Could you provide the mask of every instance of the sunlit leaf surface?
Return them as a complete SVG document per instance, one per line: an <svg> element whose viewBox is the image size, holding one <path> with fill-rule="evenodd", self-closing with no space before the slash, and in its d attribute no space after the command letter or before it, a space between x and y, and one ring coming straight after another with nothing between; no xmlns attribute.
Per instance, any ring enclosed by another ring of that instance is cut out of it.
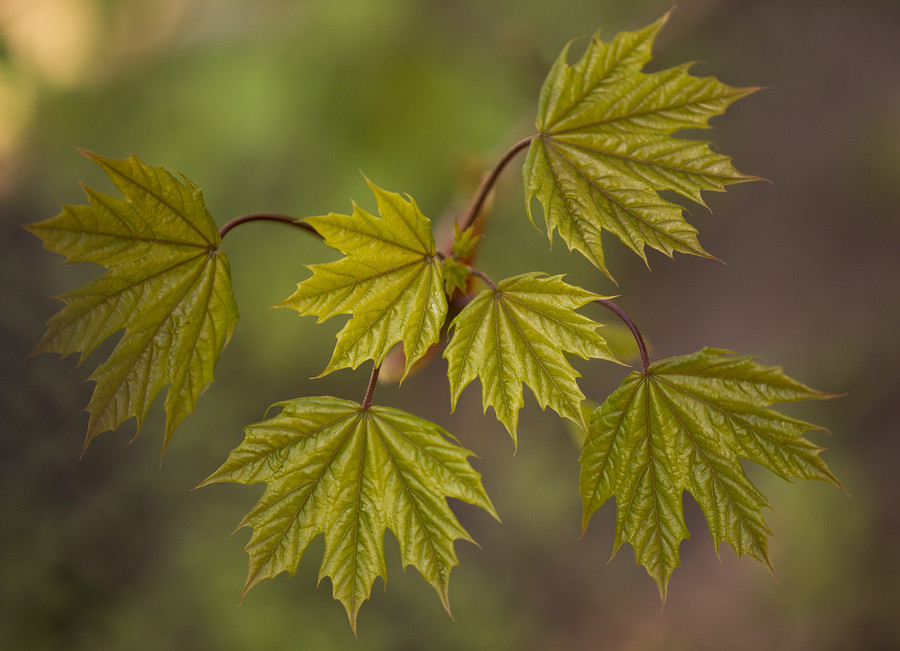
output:
<svg viewBox="0 0 900 651"><path fill-rule="evenodd" d="M541 91L536 125L538 133L531 143L524 168L527 207L531 216L531 199L536 198L543 208L548 238L557 230L570 249L577 249L608 276L601 238L603 231L612 233L646 261L645 245L671 256L675 251L708 257L698 241L696 230L682 217L682 207L660 196L660 192L669 191L702 205L701 190L722 190L728 184L755 179L736 171L727 156L713 152L707 142L672 137L678 130L705 128L710 117L723 113L728 105L756 89L730 87L711 77L693 77L688 64L648 74L641 70L650 59L652 43L669 15L636 32L622 32L606 44L595 34L579 62L568 65L569 44L562 52L547 77Z"/></svg>
<svg viewBox="0 0 900 651"><path fill-rule="evenodd" d="M351 318L338 334L334 353L323 375L340 368L357 367L365 360L372 359L379 366L393 344L402 341L406 360L404 373L437 342L447 311L447 303L441 266L428 220L412 199L407 200L398 194L382 190L370 182L370 187L375 195L380 217L368 213L355 204L352 215L333 214L305 219L325 238L325 243L347 255L334 262L309 266L314 275L298 285L296 292L278 306L292 308L304 315L317 315L320 322L336 315L351 314Z"/></svg>
<svg viewBox="0 0 900 651"><path fill-rule="evenodd" d="M636 559L656 581L664 600L669 579L679 562L679 543L689 536L682 509L682 491L689 491L706 516L716 549L727 541L739 555L751 555L771 568L768 546L769 530L761 514L768 501L747 478L739 458L750 460L789 480L816 479L840 485L819 456L821 449L802 436L809 430L821 428L767 408L775 403L834 397L816 391L786 376L780 368L763 366L750 357L737 356L726 351L707 348L693 354L663 360L652 364L646 374L633 372L593 415L581 459L581 491L584 504L584 527L596 509L615 495L617 512L614 552L626 541L634 547Z"/></svg>
<svg viewBox="0 0 900 651"><path fill-rule="evenodd" d="M398 539L403 566L413 565L435 589L449 612L448 590L450 570L458 564L453 542L458 539L472 541L449 508L445 498L451 497L480 507L497 517L478 475L466 459L472 454L463 448L441 427L396 409L374 406L364 411L358 403L329 397L308 397L276 404L282 411L268 420L246 428L244 442L232 452L225 464L204 482L266 483L266 492L241 523L254 529L246 550L250 557L250 569L244 592L258 582L286 571L293 575L309 543L320 534L325 535L325 549L319 578L331 578L334 597L344 604L355 632L358 608L369 597L375 577L386 579L384 532L388 527Z"/></svg>
<svg viewBox="0 0 900 651"><path fill-rule="evenodd" d="M51 250L66 256L69 262L92 262L109 268L103 276L61 296L67 305L48 322L48 330L34 352L81 353L81 362L112 334L125 330L111 354L90 376L97 385L87 409L90 413L85 449L97 434L119 427L127 418L136 417L139 429L156 394L167 384L165 445L180 422L194 410L198 396L213 379L213 368L239 317L232 293L228 261L219 249L220 239L216 226L205 207L200 188L158 166L147 165L135 157L114 160L83 151L107 173L124 197L114 197L85 187L89 205L64 206L62 213L51 219L26 226Z"/></svg>
<svg viewBox="0 0 900 651"><path fill-rule="evenodd" d="M451 323L453 334L444 354L447 359L453 407L462 391L477 376L481 382L484 408L492 407L515 441L519 411L523 404L522 383L528 384L542 408L549 406L561 415L587 428L580 406L584 396L577 384L578 373L566 359L565 353L572 353L584 358L614 359L603 338L595 331L599 324L574 310L602 297L564 282L561 276L550 277L537 273L529 273L501 281L494 290L481 291Z"/></svg>

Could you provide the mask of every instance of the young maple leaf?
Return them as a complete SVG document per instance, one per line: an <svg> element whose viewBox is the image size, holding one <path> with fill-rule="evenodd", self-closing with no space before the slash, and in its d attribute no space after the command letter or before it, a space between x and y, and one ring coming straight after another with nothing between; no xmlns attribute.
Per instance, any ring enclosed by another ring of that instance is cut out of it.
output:
<svg viewBox="0 0 900 651"><path fill-rule="evenodd" d="M469 267L464 264L459 262L453 257L443 259L442 266L442 273L445 285L445 290L448 297L452 297L456 291L464 294L467 290L467 282L471 274Z"/></svg>
<svg viewBox="0 0 900 651"><path fill-rule="evenodd" d="M375 577L387 578L383 534L388 527L398 539L403 567L413 565L435 589L449 613L448 591L450 570L458 564L453 541L460 539L473 541L448 507L447 496L481 507L497 519L497 515L482 485L479 475L466 460L472 453L458 445L451 435L436 425L396 409L375 406L365 409L355 402L329 397L307 397L275 404L282 412L266 421L246 427L244 442L232 452L227 461L200 486L223 481L244 484L266 482L266 492L239 525L253 527L252 537L245 550L251 558L244 594L260 580L273 577L284 571L294 574L309 543L320 534L325 535L325 548L319 578L331 577L334 597L343 603L355 633L359 607L369 598Z"/></svg>
<svg viewBox="0 0 900 651"><path fill-rule="evenodd" d="M802 436L807 431L821 428L767 408L774 403L835 397L814 390L790 378L777 367L765 367L751 358L708 347L694 354L662 360L651 365L646 374L633 372L592 416L589 434L582 452L580 485L584 506L584 528L595 510L614 495L617 503L614 555L624 541L634 546L636 559L656 581L664 602L671 572L680 564L679 545L689 536L682 509L682 491L690 492L705 515L717 552L722 542L728 542L739 555L751 555L772 569L768 551L769 531L761 512L769 503L744 474L739 457L758 463L786 479L817 479L841 485L818 455L821 449Z"/></svg>
<svg viewBox="0 0 900 651"><path fill-rule="evenodd" d="M43 240L46 248L66 256L69 262L92 262L108 267L107 274L60 297L67 305L48 322L48 330L33 352L81 353L79 364L106 339L124 328L124 334L108 358L89 377L97 384L87 409L91 413L84 448L100 433L119 427L127 418L136 417L139 429L156 394L168 383L164 451L176 426L194 409L199 395L213 379L213 367L231 336L238 314L232 291L228 261L218 248L220 239L216 226L205 207L200 188L158 166L147 165L135 157L113 159L82 151L106 172L125 198L119 198L84 188L90 205L65 206L58 216L25 227Z"/></svg>
<svg viewBox="0 0 900 651"><path fill-rule="evenodd" d="M616 361L603 338L595 331L599 324L574 310L590 302L605 298L564 282L561 276L549 277L539 273L528 273L499 282L496 289L481 291L450 324L454 334L444 353L447 360L453 409L462 390L476 377L481 379L484 410L493 406L498 419L506 426L515 443L519 409L523 406L522 382L530 387L542 409L549 406L562 416L572 420L583 428L587 428L581 408L584 396L577 384L578 373L565 358L564 352L574 353L586 359L598 358Z"/></svg>
<svg viewBox="0 0 900 651"><path fill-rule="evenodd" d="M478 247L481 239L483 237L476 225L470 226L464 230L460 230L459 223L454 223L454 238L451 245L451 250L454 257L459 260L467 260L471 259Z"/></svg>
<svg viewBox="0 0 900 651"><path fill-rule="evenodd" d="M407 201L401 195L385 191L368 181L376 199L380 218L366 212L354 204L352 215L332 214L304 219L324 238L326 244L347 255L339 261L309 266L314 275L299 284L295 293L277 306L293 308L303 315L317 315L319 323L338 314L351 314L351 318L339 333L332 358L322 375L340 368L357 368L364 360L373 359L378 366L394 344L402 340L406 360L404 373L437 342L448 308L442 272L428 218L424 216L411 198Z"/></svg>
<svg viewBox="0 0 900 651"><path fill-rule="evenodd" d="M730 87L711 77L691 77L688 64L650 74L640 71L651 57L651 45L669 15L638 31L620 33L607 45L596 33L579 62L568 65L569 42L553 66L542 87L536 123L538 134L532 139L524 167L526 206L531 219L531 199L536 196L543 209L549 239L555 228L571 250L575 248L612 279L604 260L601 238L603 230L612 233L646 261L645 245L671 256L675 251L710 257L697 241L696 230L683 219L681 206L661 198L659 192L671 191L702 205L701 190L724 190L725 185L754 179L735 170L728 157L712 152L706 142L671 137L675 131L708 127L707 119L723 112L729 104L757 89Z"/></svg>

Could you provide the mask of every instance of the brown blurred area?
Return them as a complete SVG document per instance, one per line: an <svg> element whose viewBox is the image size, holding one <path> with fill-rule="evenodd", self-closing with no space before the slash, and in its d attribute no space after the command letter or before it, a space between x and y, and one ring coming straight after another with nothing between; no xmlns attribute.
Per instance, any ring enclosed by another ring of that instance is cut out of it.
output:
<svg viewBox="0 0 900 651"><path fill-rule="evenodd" d="M296 576L261 583L238 604L246 570L246 529L229 536L262 487L215 486L191 492L241 439L242 425L262 419L269 403L317 393L361 400L369 373L342 371L317 381L337 327L267 308L290 294L310 263L329 259L321 244L275 226L247 227L226 242L242 319L197 410L176 432L161 468L162 420L158 404L135 442L133 423L98 438L80 461L93 364L28 355L60 302L50 299L94 276L96 269L63 265L18 225L54 216L62 203L84 202L78 181L111 192L109 182L73 146L112 156L132 154L183 173L202 188L211 212L220 224L242 213L265 211L305 216L372 204L360 170L384 189L409 193L435 222L460 213L476 176L530 130L541 80L564 43L602 27L605 38L648 24L672 6L663 2L365 0L246 3L235 0L4 0L0 5L0 360L0 648L19 649L641 649L900 649L900 506L900 410L900 6L896 1L685 0L658 38L653 70L696 59L695 74L714 75L730 85L766 87L736 104L704 134L742 170L771 181L738 185L689 210L704 247L725 262L650 254L650 268L611 239L607 248L618 287L533 229L525 217L518 163L503 175L478 263L496 278L533 270L570 274L570 281L617 299L641 326L658 358L712 345L758 356L817 389L847 395L825 403L791 406L789 412L828 428L811 435L851 496L823 484L791 485L756 467L747 469L774 507L767 515L777 581L754 560L739 561L726 545L718 559L699 509L685 498L691 532L662 611L656 587L625 546L612 561L613 504L602 507L581 539L577 451L564 425L526 398L517 452L491 413L481 416L480 387L470 386L451 415L444 366L438 356L413 382L379 386L376 399L444 425L470 449L504 524L463 505L456 510L481 547L460 543L450 591L455 622L416 571L403 572L391 540L387 591L377 586L360 612L357 642L326 580L315 589L322 545L311 546ZM599 403L621 379L622 369L579 363L586 395Z"/></svg>

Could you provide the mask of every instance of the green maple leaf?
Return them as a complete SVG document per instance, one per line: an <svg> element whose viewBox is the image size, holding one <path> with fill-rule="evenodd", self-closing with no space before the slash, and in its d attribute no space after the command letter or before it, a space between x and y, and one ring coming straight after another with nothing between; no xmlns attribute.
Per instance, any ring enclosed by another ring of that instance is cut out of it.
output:
<svg viewBox="0 0 900 651"><path fill-rule="evenodd" d="M84 187L90 205L63 206L62 214L25 227L43 240L46 248L66 256L69 262L93 262L109 268L103 276L60 297L67 305L48 322L48 330L34 352L81 353L79 364L106 339L124 328L124 334L106 361L100 364L90 377L97 385L87 409L90 413L85 449L98 434L119 427L127 418L136 417L139 429L156 394L168 383L164 450L176 426L194 409L199 395L213 379L213 368L239 317L232 293L228 261L219 250L220 239L216 226L206 209L200 188L160 167L145 164L137 158L113 159L82 151L108 174L125 198L115 197Z"/></svg>
<svg viewBox="0 0 900 651"><path fill-rule="evenodd" d="M470 226L464 231L460 230L458 223L454 223L454 239L451 246L453 256L459 260L464 260L473 256L482 237L482 234L477 232L474 225Z"/></svg>
<svg viewBox="0 0 900 651"><path fill-rule="evenodd" d="M539 133L532 139L524 168L527 209L531 218L531 198L536 197L542 205L549 238L555 228L571 250L576 249L609 276L600 239L603 231L611 232L646 261L645 245L671 256L675 251L710 257L698 243L695 229L682 217L682 207L659 196L660 191L670 191L703 205L701 190L723 190L727 184L756 179L735 171L728 157L712 152L706 142L671 137L675 131L708 127L707 119L723 112L729 104L757 89L730 87L711 77L691 77L688 64L653 73L641 72L651 57L651 45L669 15L636 32L621 32L607 45L595 34L581 59L571 67L566 61L571 43L560 53L541 90L536 126Z"/></svg>
<svg viewBox="0 0 900 651"><path fill-rule="evenodd" d="M358 609L369 596L376 576L386 580L384 533L388 527L398 539L403 566L412 565L432 584L449 613L448 586L450 570L459 564L453 545L456 539L473 541L449 508L445 498L452 497L480 507L498 517L481 484L480 476L466 460L472 453L462 448L443 428L399 410L375 406L364 410L358 403L329 397L308 397L276 404L282 411L274 417L245 429L245 440L205 482L266 483L265 493L240 524L254 529L246 550L250 557L250 567L244 593L261 580L286 571L293 575L307 547L320 533L325 535L325 549L319 578L331 577L334 597L343 603L355 633Z"/></svg>
<svg viewBox="0 0 900 651"><path fill-rule="evenodd" d="M807 431L821 428L767 408L774 403L835 397L814 390L786 376L781 368L763 366L751 358L708 347L694 354L662 360L651 365L646 374L633 372L594 414L581 459L581 485L585 528L593 512L608 499L615 495L617 507L614 554L624 541L633 545L637 562L644 566L657 583L664 601L669 578L679 563L679 544L689 536L682 511L682 491L689 491L705 514L717 552L722 542L728 542L738 554L754 556L771 569L768 547L769 531L761 512L769 503L744 474L739 457L758 463L787 480L818 479L841 486L818 455L821 450L802 435Z"/></svg>
<svg viewBox="0 0 900 651"><path fill-rule="evenodd" d="M467 288L467 280L470 274L469 267L453 258L445 258L442 264L442 272L445 285L445 290L448 297L452 296L457 289L460 293L465 293Z"/></svg>
<svg viewBox="0 0 900 651"><path fill-rule="evenodd" d="M411 198L407 201L401 195L383 190L368 182L376 198L380 218L366 212L354 204L352 215L332 214L304 219L324 238L326 244L344 253L347 257L334 262L309 266L314 275L298 285L296 292L276 307L290 307L305 315L317 315L319 323L338 314L352 314L351 318L339 333L332 358L322 375L340 368L357 367L365 360L372 359L379 366L393 344L401 341L406 358L404 373L437 342L447 311L441 264L437 256L429 221Z"/></svg>
<svg viewBox="0 0 900 651"><path fill-rule="evenodd" d="M604 340L596 331L599 324L573 310L603 297L566 283L558 276L549 277L538 273L528 273L502 281L494 289L481 291L450 324L454 334L444 353L447 360L453 409L462 390L476 377L480 377L484 409L492 407L515 441L519 411L523 404L522 383L528 384L542 408L549 406L562 416L572 420L586 429L586 423L580 406L585 397L576 383L579 375L567 360L564 353L573 353L583 358L600 358L615 361Z"/></svg>

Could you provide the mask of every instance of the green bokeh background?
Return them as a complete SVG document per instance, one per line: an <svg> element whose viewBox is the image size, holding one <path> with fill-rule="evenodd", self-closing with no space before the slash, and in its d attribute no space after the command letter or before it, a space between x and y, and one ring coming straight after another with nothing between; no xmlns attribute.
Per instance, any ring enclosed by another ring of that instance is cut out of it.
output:
<svg viewBox="0 0 900 651"><path fill-rule="evenodd" d="M443 424L481 457L475 463L504 523L463 505L456 510L481 547L460 542L450 590L455 622L416 571L403 572L389 534L388 589L379 580L360 614L356 641L327 581L315 588L322 541L311 546L296 576L262 582L241 601L248 530L229 535L263 488L218 485L191 492L241 440L243 425L260 420L274 401L319 393L361 400L369 373L343 371L312 381L327 361L336 328L268 307L289 295L307 273L302 265L333 258L318 242L277 224L246 225L225 240L242 319L196 412L179 428L159 468L162 422L158 404L134 443L132 423L98 438L80 461L91 364L28 354L59 304L51 298L95 275L96 269L62 265L18 224L46 218L84 197L77 181L111 191L109 182L73 145L115 157L131 153L185 174L202 188L218 224L243 213L265 211L304 216L373 205L360 170L385 189L410 193L441 230L461 213L481 173L530 129L542 79L564 42L602 27L606 37L647 24L669 9L669 2L329 0L246 2L235 0L5 0L0 6L0 344L2 348L0 426L0 649L797 649L900 648L900 534L898 433L900 298L900 6L894 1L685 0L658 39L652 69L697 59L696 73L766 89L734 105L707 135L744 170L772 181L736 186L691 211L705 248L728 263L650 253L651 271L614 241L607 246L618 287L528 225L517 162L499 184L480 264L495 279L532 270L570 274L570 280L600 293L617 293L661 358L714 345L760 356L816 388L848 395L827 403L791 407L791 413L824 424L832 432L813 435L851 497L823 484L790 485L763 471L749 469L776 509L767 513L777 582L753 559L743 562L725 545L718 560L699 510L685 499L691 531L662 611L655 586L625 547L611 562L613 506L604 506L580 539L577 450L565 425L527 398L517 452L491 413L482 417L477 385L469 388L451 415L443 361L438 360L401 387L380 384L376 399ZM599 402L619 383L622 370L596 363L579 365L588 397Z"/></svg>

